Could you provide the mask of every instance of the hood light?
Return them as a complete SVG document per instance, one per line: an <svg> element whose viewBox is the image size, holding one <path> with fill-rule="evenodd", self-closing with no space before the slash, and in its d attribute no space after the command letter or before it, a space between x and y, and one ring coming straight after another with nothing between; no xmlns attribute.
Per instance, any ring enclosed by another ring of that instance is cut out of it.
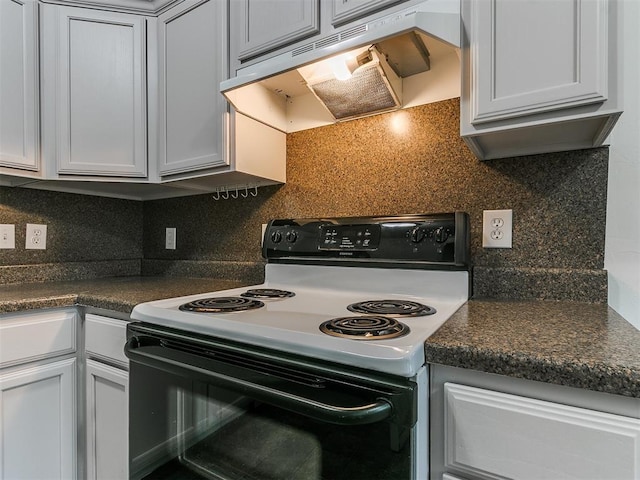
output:
<svg viewBox="0 0 640 480"><path fill-rule="evenodd" d="M341 55L331 58L329 62L333 74L337 80L344 81L349 80L353 75L357 68L368 61L370 61L363 57L370 57L367 52L355 58L351 55Z"/></svg>
<svg viewBox="0 0 640 480"><path fill-rule="evenodd" d="M352 77L353 73L357 67L354 61L349 61L349 59L343 59L339 57L335 57L330 60L331 68L334 75L337 80L343 81L347 80Z"/></svg>

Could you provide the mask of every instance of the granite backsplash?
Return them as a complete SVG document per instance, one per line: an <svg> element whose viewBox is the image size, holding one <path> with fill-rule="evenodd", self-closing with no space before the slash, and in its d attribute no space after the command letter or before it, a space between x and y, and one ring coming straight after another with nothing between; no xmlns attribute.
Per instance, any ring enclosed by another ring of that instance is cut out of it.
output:
<svg viewBox="0 0 640 480"><path fill-rule="evenodd" d="M142 217L143 207L140 202L91 196L18 188L0 187L0 224L15 224L15 249L0 249L0 284L69 280L115 276L139 275L141 270L143 227ZM47 225L47 250L25 250L26 223Z"/></svg>
<svg viewBox="0 0 640 480"><path fill-rule="evenodd" d="M479 162L459 137L459 99L455 99L287 135L287 184L260 188L257 197L218 200L206 195L151 201L142 203L0 187L0 223L48 223L51 230L75 239L56 242L53 234L46 255L22 249L0 251L2 264L17 265L53 262L141 259L141 273L203 276L224 264L231 274L258 277L261 268L260 243L261 224L275 217L386 215L464 210L470 214L472 231L472 257L474 265L474 295L479 298L560 299L607 302L607 279L603 269L608 159L607 147L577 151ZM482 211L488 209L513 209L513 249L483 249L481 245ZM165 227L177 227L177 250L164 249Z"/></svg>

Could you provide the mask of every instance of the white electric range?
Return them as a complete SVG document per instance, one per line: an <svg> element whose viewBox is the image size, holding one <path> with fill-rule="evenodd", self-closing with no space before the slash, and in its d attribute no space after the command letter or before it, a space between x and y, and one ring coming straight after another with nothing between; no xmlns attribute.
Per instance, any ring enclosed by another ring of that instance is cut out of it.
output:
<svg viewBox="0 0 640 480"><path fill-rule="evenodd" d="M308 356L406 377L413 376L424 363L424 340L433 333L469 298L469 279L467 271L442 271L309 265L267 264L264 284L254 286L156 301L136 306L131 318L140 321ZM352 312L348 307L359 302L368 302L366 313ZM336 336L326 333L331 327L320 329L323 324L334 319ZM179 310L181 306L194 302L196 311ZM258 291L258 297L244 297L253 291ZM207 314L206 309L224 310Z"/></svg>
<svg viewBox="0 0 640 480"><path fill-rule="evenodd" d="M251 402L240 418L247 419L264 405L297 414L306 421L377 429L360 435L373 436L390 426L390 447L374 455L392 455L387 461L392 471L369 469L360 478L384 478L395 474L403 478L426 478L428 467L428 382L423 343L469 298L469 218L464 212L457 213L374 217L272 220L266 228L262 252L267 261L264 284L144 303L134 307L125 350L131 361L131 401L136 414L130 429L147 430L154 417L141 422L149 406L148 387L140 387L145 378L155 376L149 368L210 385L204 391L226 390L225 399L238 395ZM214 452L224 428L207 430L210 440L204 447L199 437L194 448L188 441L174 451L174 467L209 471L201 478L295 478L294 470L279 474L260 470L263 466L244 467L243 453L230 466L211 459L209 467L202 467L203 452ZM323 447L323 463L308 478L359 478L359 473L343 470L338 460L325 460L327 447ZM131 454L133 471L150 472L144 465L151 449L133 445ZM196 461L178 461L200 444ZM154 398L171 396L174 390L168 386ZM288 421L288 415L277 415L278 429ZM295 472L308 467L308 461L301 458ZM350 454L355 458L372 455L363 450ZM306 422L303 429L323 438ZM157 470L148 478L163 478ZM184 410L185 400L176 401Z"/></svg>

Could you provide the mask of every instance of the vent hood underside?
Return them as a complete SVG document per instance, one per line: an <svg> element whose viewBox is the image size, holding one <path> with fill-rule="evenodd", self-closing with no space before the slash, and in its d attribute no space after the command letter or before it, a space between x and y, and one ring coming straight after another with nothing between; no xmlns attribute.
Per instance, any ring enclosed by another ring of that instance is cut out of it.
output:
<svg viewBox="0 0 640 480"><path fill-rule="evenodd" d="M299 69L308 86L320 103L324 105L334 119L341 121L399 108L402 104L402 87L401 80L384 56L380 55L376 47L372 47L360 55L347 57L351 61L345 60L343 56L334 57L338 75L346 78L337 78L333 71L324 72L318 79L313 65ZM427 71L429 66L427 58L422 71ZM346 65L351 62L352 68Z"/></svg>
<svg viewBox="0 0 640 480"><path fill-rule="evenodd" d="M317 44L322 45L322 40L263 61L239 70L237 76L221 83L221 91L237 111L284 132L292 132L392 110L420 105L460 96L460 12L434 12L425 10L438 3L425 2L400 15L396 14L388 21L383 18L357 28L364 33L341 42L320 48L309 48ZM345 80L337 80L336 63L348 66L352 76ZM459 2L447 2L447 8Z"/></svg>

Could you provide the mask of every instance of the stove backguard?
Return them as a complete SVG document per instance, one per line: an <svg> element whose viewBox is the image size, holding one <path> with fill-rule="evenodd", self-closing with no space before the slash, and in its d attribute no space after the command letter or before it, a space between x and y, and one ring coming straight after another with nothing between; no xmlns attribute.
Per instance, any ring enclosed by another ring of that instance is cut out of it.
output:
<svg viewBox="0 0 640 480"><path fill-rule="evenodd" d="M287 219L272 220L266 228L263 243L263 255L269 263L312 263L385 267L469 270L470 231L468 214L461 212L454 213L409 215L400 216Z"/></svg>

